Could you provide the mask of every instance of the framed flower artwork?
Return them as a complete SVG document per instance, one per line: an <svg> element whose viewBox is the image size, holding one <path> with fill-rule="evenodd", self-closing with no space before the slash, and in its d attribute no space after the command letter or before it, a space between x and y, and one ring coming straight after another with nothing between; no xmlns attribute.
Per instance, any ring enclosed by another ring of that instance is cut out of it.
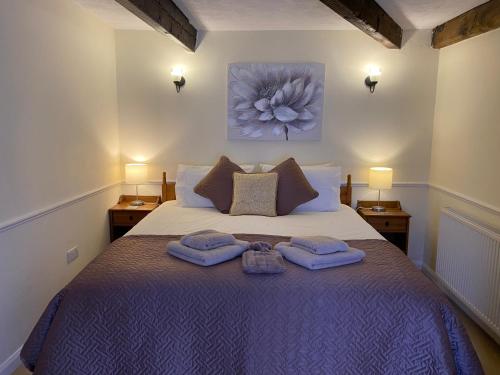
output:
<svg viewBox="0 0 500 375"><path fill-rule="evenodd" d="M236 63L228 65L228 140L299 141L303 140L312 141L321 139L325 68L324 64L317 63L287 64Z"/></svg>

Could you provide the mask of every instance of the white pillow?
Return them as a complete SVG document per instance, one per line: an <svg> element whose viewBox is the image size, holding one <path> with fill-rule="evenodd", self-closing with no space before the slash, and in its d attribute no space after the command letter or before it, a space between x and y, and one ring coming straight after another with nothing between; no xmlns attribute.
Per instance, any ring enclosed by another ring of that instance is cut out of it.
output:
<svg viewBox="0 0 500 375"><path fill-rule="evenodd" d="M335 166L335 163L333 162L329 162L325 163L312 165L308 165L304 166L305 165L299 165L303 171L305 167L306 168L309 169L321 167L331 167ZM276 166L277 165L268 164L264 164L260 163L259 166L261 171L265 173L266 172L267 172Z"/></svg>
<svg viewBox="0 0 500 375"><path fill-rule="evenodd" d="M329 211L337 211L340 207L341 168L325 165L317 165L313 166L300 166L305 176L313 188L319 193L318 197L297 207L293 212L316 211L314 212ZM274 165L264 164L259 164L263 172L267 172L274 168Z"/></svg>
<svg viewBox="0 0 500 375"><path fill-rule="evenodd" d="M194 207L199 208L210 207L214 207L213 203L208 199L196 194L193 190L196 185L204 178L213 167L214 166L196 166L179 164L177 170L176 182L175 189L177 204L182 207ZM254 171L254 165L241 165L240 167L247 173Z"/></svg>

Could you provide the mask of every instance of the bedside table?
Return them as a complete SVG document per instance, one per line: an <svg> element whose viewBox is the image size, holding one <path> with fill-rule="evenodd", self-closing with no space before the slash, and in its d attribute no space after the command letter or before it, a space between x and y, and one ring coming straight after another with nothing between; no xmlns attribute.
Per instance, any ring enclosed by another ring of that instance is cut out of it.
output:
<svg viewBox="0 0 500 375"><path fill-rule="evenodd" d="M136 195L121 195L117 204L109 209L110 238L111 242L122 236L146 216L160 205L161 201L161 196L139 196L139 199L143 200L145 204L141 206L130 206L130 203L136 199Z"/></svg>
<svg viewBox="0 0 500 375"><path fill-rule="evenodd" d="M380 204L386 208L386 211L380 212L372 211L371 207L378 204L376 201L357 201L357 212L373 227L390 242L397 246L406 254L408 249L409 229L409 223L411 216L402 209L399 201L381 201Z"/></svg>

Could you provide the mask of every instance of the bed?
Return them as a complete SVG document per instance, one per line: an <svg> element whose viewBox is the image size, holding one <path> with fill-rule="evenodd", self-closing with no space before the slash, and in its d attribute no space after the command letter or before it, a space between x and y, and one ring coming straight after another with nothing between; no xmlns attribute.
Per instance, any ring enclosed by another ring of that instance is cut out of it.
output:
<svg viewBox="0 0 500 375"><path fill-rule="evenodd" d="M24 364L36 374L454 374L482 374L481 366L463 327L445 296L394 246L385 240L350 208L351 191L350 178L341 191L342 206L339 211L294 214L282 217L227 216L209 208L183 208L170 201L164 203L122 238L113 243L52 299L23 347L21 355ZM235 233L237 238L250 241L263 240L274 244L288 239L290 235L324 234L337 237L366 252L363 262L337 268L311 271L287 262L287 271L279 275L250 275L242 273L241 257L212 267L199 267L166 254L166 244L186 233L208 228ZM164 198L172 198L172 185L163 183Z"/></svg>

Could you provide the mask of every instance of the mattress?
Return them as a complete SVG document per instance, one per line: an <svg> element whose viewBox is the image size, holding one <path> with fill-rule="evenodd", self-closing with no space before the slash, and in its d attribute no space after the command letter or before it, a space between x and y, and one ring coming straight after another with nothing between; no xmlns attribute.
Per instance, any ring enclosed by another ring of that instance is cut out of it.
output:
<svg viewBox="0 0 500 375"><path fill-rule="evenodd" d="M337 212L300 212L285 216L271 217L245 215L241 216L224 215L214 208L187 208L178 206L176 201L167 201L155 210L129 231L127 235L181 235L200 230L211 229L229 233L240 233L278 235L282 236L321 235L331 236L344 240L367 239L384 239L381 235L376 231L350 207L343 204Z"/></svg>

